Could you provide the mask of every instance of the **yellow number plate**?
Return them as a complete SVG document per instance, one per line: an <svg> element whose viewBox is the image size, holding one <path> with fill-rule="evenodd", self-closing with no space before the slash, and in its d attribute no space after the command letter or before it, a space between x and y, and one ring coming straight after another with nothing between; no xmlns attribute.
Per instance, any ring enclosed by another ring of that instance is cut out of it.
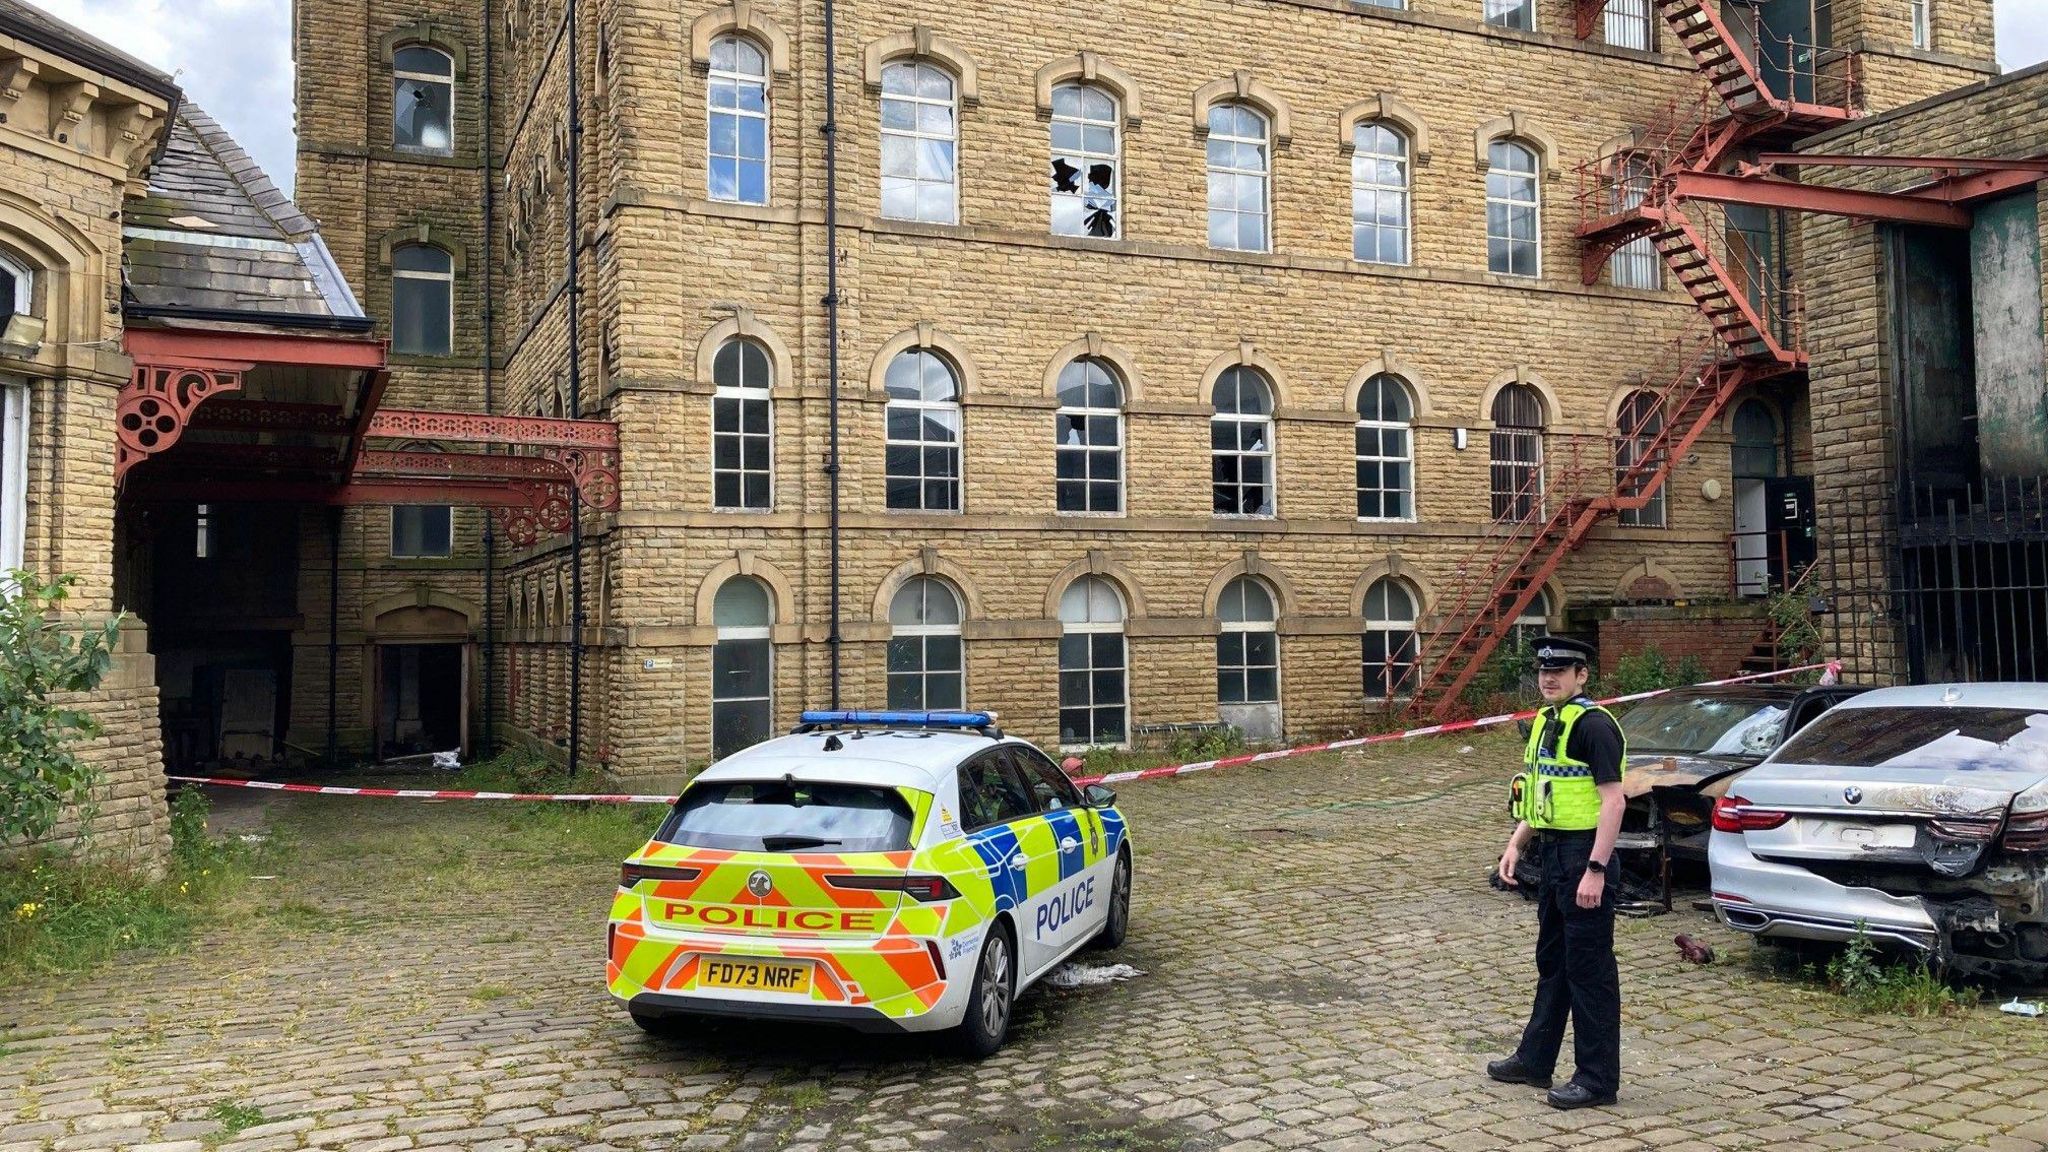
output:
<svg viewBox="0 0 2048 1152"><path fill-rule="evenodd" d="M808 994L811 989L812 972L809 964L800 962L780 962L744 959L705 958L700 963L698 987Z"/></svg>

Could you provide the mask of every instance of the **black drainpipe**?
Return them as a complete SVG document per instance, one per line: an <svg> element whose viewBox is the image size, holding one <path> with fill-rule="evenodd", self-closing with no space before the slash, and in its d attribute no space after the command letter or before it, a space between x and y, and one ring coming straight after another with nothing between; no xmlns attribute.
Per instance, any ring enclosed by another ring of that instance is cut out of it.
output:
<svg viewBox="0 0 2048 1152"><path fill-rule="evenodd" d="M493 374L495 310L494 274L495 196L492 162L493 104L492 100L494 0L483 0L481 142L480 168L482 181L483 231L481 246L484 266L482 379L485 414L495 413L494 378ZM482 701L483 736L479 753L487 757L495 752L494 710L496 705L495 664L497 658L495 600L495 512L486 509L483 520L484 573ZM495 445L486 445L485 453L495 452Z"/></svg>
<svg viewBox="0 0 2048 1152"><path fill-rule="evenodd" d="M825 119L821 129L825 142L826 192L827 293L824 298L828 323L828 449L826 465L829 487L829 624L827 640L830 665L830 706L837 710L841 705L841 607L840 432L839 426L840 348L837 222L836 72L836 29L834 0L823 0L826 69Z"/></svg>
<svg viewBox="0 0 2048 1152"><path fill-rule="evenodd" d="M325 757L329 769L337 765L338 759L338 733L337 698L339 639L338 626L339 600L339 550L342 509L336 506L328 508L329 582L329 606L326 746ZM365 669L361 679L366 686L370 681L372 669ZM372 732L373 752L376 734Z"/></svg>
<svg viewBox="0 0 2048 1152"><path fill-rule="evenodd" d="M578 45L579 14L576 0L566 0L568 77L567 106L570 140L568 155L566 220L568 237L567 298L568 322L567 345L571 418L581 418L580 357L580 244L579 225L581 125L580 120L580 59ZM568 770L574 774L580 765L583 636L585 613L581 558L583 536L580 493L571 492L571 550L570 557L572 594Z"/></svg>

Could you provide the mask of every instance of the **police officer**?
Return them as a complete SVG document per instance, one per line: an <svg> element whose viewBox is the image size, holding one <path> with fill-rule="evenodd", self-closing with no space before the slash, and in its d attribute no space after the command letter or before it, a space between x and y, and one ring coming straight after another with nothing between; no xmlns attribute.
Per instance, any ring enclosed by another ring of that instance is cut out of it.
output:
<svg viewBox="0 0 2048 1152"><path fill-rule="evenodd" d="M1615 718L1585 695L1593 649L1582 642L1548 635L1534 642L1539 687L1545 703L1532 728L1525 750L1525 771L1514 779L1511 804L1518 822L1498 865L1502 880L1514 885L1523 861L1533 864L1538 886L1537 980L1532 1010L1516 1053L1486 1066L1493 1080L1548 1088L1547 1103L1564 1110L1615 1102L1620 1072L1620 991L1613 939L1615 898L1608 879L1623 811L1624 739ZM1575 1074L1561 1086L1550 1088L1568 1016L1574 1033Z"/></svg>

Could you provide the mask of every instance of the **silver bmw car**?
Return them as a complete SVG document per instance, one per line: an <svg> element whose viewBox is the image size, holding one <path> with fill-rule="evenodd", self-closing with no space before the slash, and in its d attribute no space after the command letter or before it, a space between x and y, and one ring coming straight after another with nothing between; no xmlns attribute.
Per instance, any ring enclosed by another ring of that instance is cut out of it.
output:
<svg viewBox="0 0 2048 1152"><path fill-rule="evenodd" d="M2048 683L1937 685L1874 690L1843 702L1793 737L1715 802L1709 851L1713 906L1727 925L1757 935L1839 941L1863 933L1925 951L1960 973L1996 970L2033 979L2048 978Z"/></svg>

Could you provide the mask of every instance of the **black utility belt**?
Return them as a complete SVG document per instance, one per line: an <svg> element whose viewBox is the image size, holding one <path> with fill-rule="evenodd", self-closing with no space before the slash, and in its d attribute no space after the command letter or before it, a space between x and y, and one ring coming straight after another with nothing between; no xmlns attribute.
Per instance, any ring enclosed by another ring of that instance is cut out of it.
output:
<svg viewBox="0 0 2048 1152"><path fill-rule="evenodd" d="M1547 843L1567 843L1591 840L1597 834L1595 829L1576 830L1534 829L1535 836L1539 841Z"/></svg>

